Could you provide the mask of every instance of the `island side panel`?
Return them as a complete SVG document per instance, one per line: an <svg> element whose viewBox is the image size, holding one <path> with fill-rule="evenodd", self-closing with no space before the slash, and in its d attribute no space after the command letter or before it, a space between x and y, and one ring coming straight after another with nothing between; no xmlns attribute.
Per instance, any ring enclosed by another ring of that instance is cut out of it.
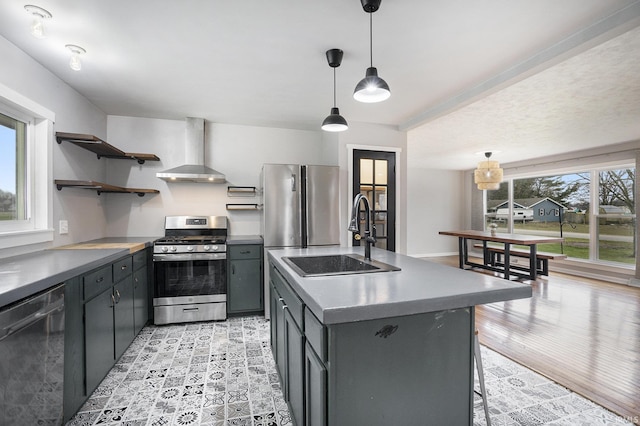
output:
<svg viewBox="0 0 640 426"><path fill-rule="evenodd" d="M473 341L474 321L473 308L458 309L407 316L332 325L328 325L328 361L329 369L328 392L328 425L353 425L357 424L376 425L406 424L435 425L471 425L473 420Z"/></svg>

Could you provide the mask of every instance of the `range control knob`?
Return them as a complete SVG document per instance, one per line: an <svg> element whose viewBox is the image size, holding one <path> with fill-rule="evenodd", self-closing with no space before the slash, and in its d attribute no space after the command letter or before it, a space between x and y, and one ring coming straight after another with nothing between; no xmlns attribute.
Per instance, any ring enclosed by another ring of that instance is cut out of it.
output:
<svg viewBox="0 0 640 426"><path fill-rule="evenodd" d="M204 251L208 251L212 248L208 245L205 245L203 248Z"/></svg>
<svg viewBox="0 0 640 426"><path fill-rule="evenodd" d="M219 249L220 248L216 245L212 245L214 246L211 246L211 250L214 251L218 251Z"/></svg>
<svg viewBox="0 0 640 426"><path fill-rule="evenodd" d="M176 252L177 250L178 249L174 246L172 246L168 249L172 252Z"/></svg>
<svg viewBox="0 0 640 426"><path fill-rule="evenodd" d="M168 251L168 247L166 246L162 246L161 249L161 251L166 253Z"/></svg>
<svg viewBox="0 0 640 426"><path fill-rule="evenodd" d="M188 246L187 249L187 251L191 252L194 251L194 247L192 246Z"/></svg>

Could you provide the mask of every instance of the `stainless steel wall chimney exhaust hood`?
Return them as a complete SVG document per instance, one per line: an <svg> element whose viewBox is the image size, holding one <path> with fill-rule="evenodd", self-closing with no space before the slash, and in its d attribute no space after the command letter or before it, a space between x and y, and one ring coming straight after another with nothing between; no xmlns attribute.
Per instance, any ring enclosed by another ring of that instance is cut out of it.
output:
<svg viewBox="0 0 640 426"><path fill-rule="evenodd" d="M204 126L204 119L200 118L192 118L190 117L186 119L186 130L185 159L187 164L170 169L163 172L156 173L157 177L168 182L185 182L208 183L225 183L226 179L225 175L204 165L204 143L205 139Z"/></svg>

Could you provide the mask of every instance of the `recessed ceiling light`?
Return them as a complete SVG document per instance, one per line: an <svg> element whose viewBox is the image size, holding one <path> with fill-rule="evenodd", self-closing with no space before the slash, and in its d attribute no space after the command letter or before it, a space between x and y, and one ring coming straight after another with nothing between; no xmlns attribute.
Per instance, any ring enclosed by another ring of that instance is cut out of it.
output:
<svg viewBox="0 0 640 426"><path fill-rule="evenodd" d="M86 53L85 49L81 47L76 45L69 44L65 46L72 52L72 56L69 63L70 68L75 71L80 71L82 67L82 63L81 63L79 55Z"/></svg>
<svg viewBox="0 0 640 426"><path fill-rule="evenodd" d="M35 37L40 39L46 37L43 19L48 19L53 17L50 12L38 6L32 5L25 5L24 7L26 11L34 16L34 19L31 25L30 30L31 34Z"/></svg>

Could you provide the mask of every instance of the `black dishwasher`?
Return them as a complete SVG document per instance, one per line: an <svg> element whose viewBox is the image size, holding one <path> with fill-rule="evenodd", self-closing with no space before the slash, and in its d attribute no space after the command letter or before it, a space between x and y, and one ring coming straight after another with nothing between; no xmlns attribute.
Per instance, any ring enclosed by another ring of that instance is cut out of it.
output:
<svg viewBox="0 0 640 426"><path fill-rule="evenodd" d="M62 423L63 411L64 347L64 285L62 284L0 309L0 425L35 425L40 424L57 425Z"/></svg>

